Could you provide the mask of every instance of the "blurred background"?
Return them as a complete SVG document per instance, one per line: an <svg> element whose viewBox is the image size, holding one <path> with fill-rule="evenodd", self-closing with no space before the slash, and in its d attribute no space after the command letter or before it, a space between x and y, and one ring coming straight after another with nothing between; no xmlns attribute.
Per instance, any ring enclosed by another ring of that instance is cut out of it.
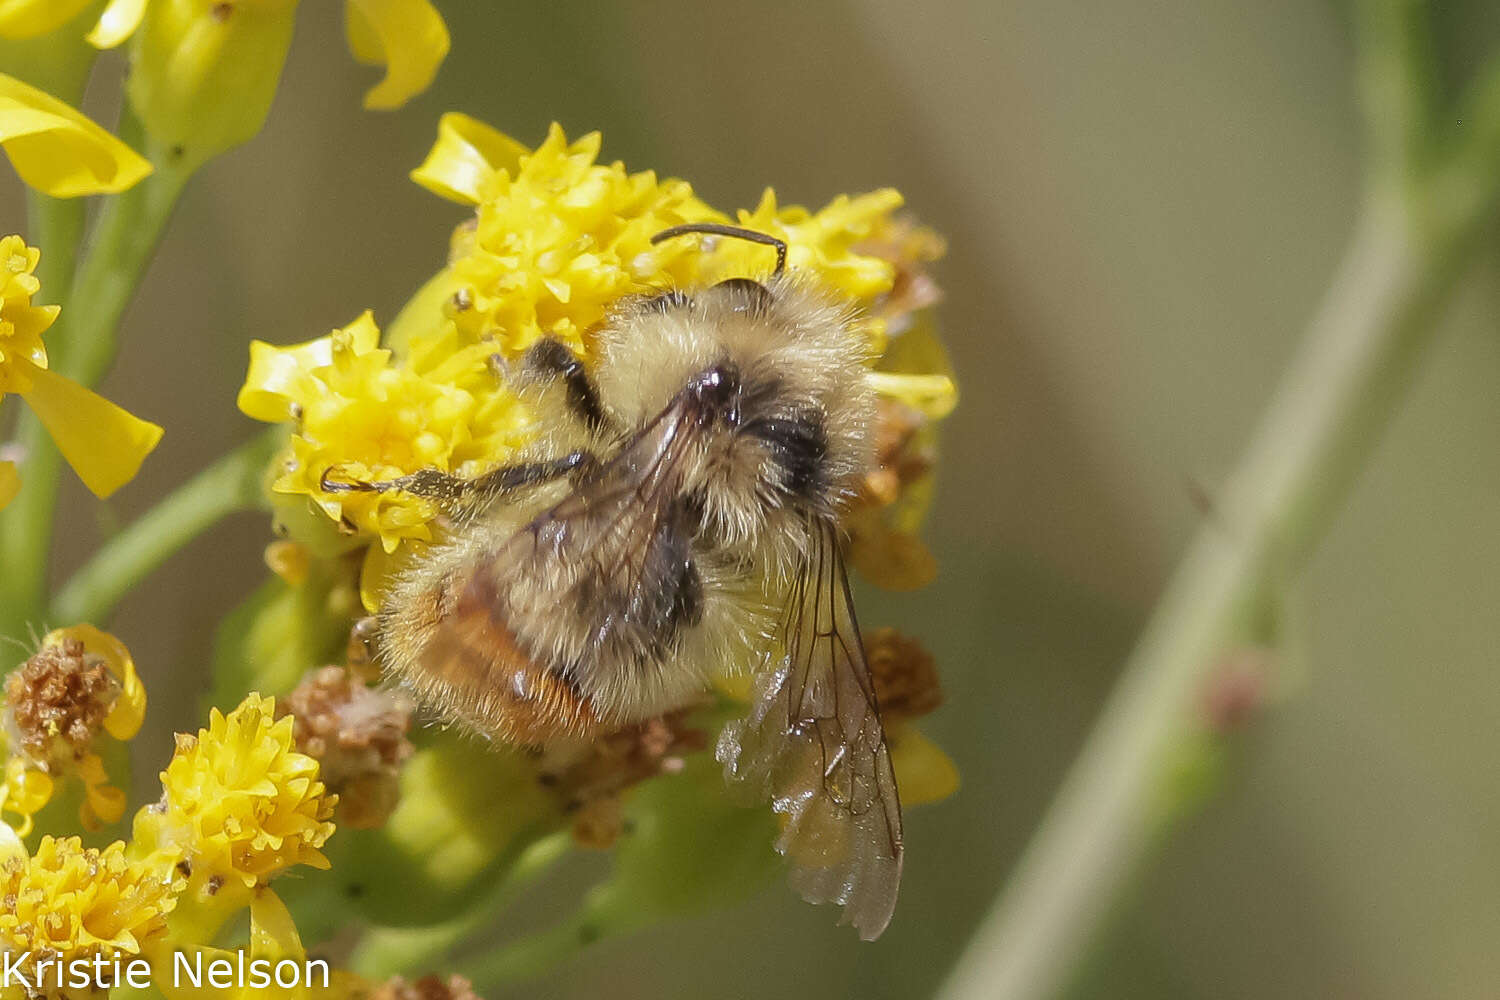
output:
<svg viewBox="0 0 1500 1000"><path fill-rule="evenodd" d="M865 625L893 624L922 637L940 659L950 700L926 727L957 759L965 784L956 799L909 814L907 878L894 926L872 947L777 884L740 908L602 944L527 995L547 998L719 996L924 997L937 986L994 896L1089 727L1140 625L1271 391L1345 244L1361 190L1361 134L1351 86L1351 38L1343 7L1327 2L973 0L919 5L883 0L727 4L439 3L453 33L453 51L434 88L394 116L356 110L371 77L345 54L338 4L306 3L277 104L261 137L213 163L194 181L124 328L120 361L102 391L169 433L114 509L122 520L256 429L233 408L251 337L286 343L322 334L372 306L382 323L441 262L460 210L409 183L445 109L464 110L532 143L555 118L573 135L601 128L607 157L689 179L716 206L751 205L768 183L787 201L817 206L836 193L897 185L923 219L950 237L942 320L964 396L945 429L940 491L927 533L943 567L937 584L915 595L860 594ZM1500 677L1500 401L1499 268L1489 255L1476 261L1415 390L1297 590L1299 629L1274 702L1231 742L1214 790L1135 880L1072 991L1076 997L1492 997L1500 980ZM199 541L126 602L116 624L143 667L153 702L141 759L165 760L172 729L191 729L213 624L264 576L265 519L243 516ZM1474 2L1443 5L1437 29L1450 83L1500 41L1500 9ZM73 482L57 571L75 567L96 542L93 507ZM530 920L569 900L608 859L585 858L519 909ZM0 229L21 228L20 185L0 177Z"/></svg>

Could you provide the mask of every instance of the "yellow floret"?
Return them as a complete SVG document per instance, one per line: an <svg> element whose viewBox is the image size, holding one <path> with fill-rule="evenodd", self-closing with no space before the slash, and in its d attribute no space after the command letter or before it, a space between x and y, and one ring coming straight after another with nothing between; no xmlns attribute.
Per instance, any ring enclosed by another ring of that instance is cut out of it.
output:
<svg viewBox="0 0 1500 1000"><path fill-rule="evenodd" d="M252 693L229 715L212 709L209 727L194 737L179 735L176 753L161 777L164 794L160 805L140 811L135 822L135 846L171 853L187 861L195 878L216 877L252 887L297 864L327 869L328 862L319 849L334 832L332 817L335 798L326 793L316 760L293 750L293 719L275 720L275 702Z"/></svg>

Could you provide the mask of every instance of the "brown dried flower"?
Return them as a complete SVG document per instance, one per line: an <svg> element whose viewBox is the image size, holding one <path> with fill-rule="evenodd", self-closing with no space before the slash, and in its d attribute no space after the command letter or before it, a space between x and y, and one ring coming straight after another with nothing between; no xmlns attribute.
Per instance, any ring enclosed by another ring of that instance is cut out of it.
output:
<svg viewBox="0 0 1500 1000"><path fill-rule="evenodd" d="M79 760L87 754L95 737L122 691L120 681L111 673L104 658L87 652L83 642L70 636L57 645L46 645L6 678L6 724L13 752L20 752L40 767Z"/></svg>
<svg viewBox="0 0 1500 1000"><path fill-rule="evenodd" d="M384 982L368 995L368 1000L480 1000L469 981L462 976L450 975L445 979L435 975L428 975L411 983L399 975Z"/></svg>
<svg viewBox="0 0 1500 1000"><path fill-rule="evenodd" d="M929 714L942 704L943 695L934 658L917 640L888 626L873 631L865 640L865 650L882 715L889 720L910 720Z"/></svg>
<svg viewBox="0 0 1500 1000"><path fill-rule="evenodd" d="M876 462L861 484L860 492L843 521L850 538L850 560L860 573L880 587L891 590L912 590L926 585L936 577L937 563L921 539L914 532L896 526L892 511L917 483L930 473L935 460L919 434L929 421L923 413L898 401L883 398L878 401L875 434Z"/></svg>
<svg viewBox="0 0 1500 1000"><path fill-rule="evenodd" d="M320 776L330 790L338 795L338 822L357 828L373 828L383 824L395 807L399 796L398 778L400 766L414 750L407 737L413 705L401 694L368 687L352 668L329 665L309 673L287 698L278 703L278 713L293 715L296 749L320 761Z"/></svg>
<svg viewBox="0 0 1500 1000"><path fill-rule="evenodd" d="M873 255L891 262L895 268L894 281L891 291L885 295L877 307L878 314L887 319L888 332L901 333L904 321L913 313L937 303L942 297L941 290L927 267L946 254L946 242L934 231L918 224L910 216L902 216L885 225L873 238L863 241L855 247L857 252Z"/></svg>
<svg viewBox="0 0 1500 1000"><path fill-rule="evenodd" d="M574 838L585 847L604 848L611 846L623 830L624 820L621 796L630 786L660 774L678 773L684 766L683 754L703 750L707 745L706 733L686 724L693 708L685 708L625 728L585 744L553 745L542 752L538 762L538 780L557 794L564 810L572 816Z"/></svg>

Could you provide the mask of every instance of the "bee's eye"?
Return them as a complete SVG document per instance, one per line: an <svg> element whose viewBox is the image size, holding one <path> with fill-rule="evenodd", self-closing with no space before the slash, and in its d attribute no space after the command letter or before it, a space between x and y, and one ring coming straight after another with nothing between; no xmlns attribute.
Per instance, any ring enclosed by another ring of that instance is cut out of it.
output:
<svg viewBox="0 0 1500 1000"><path fill-rule="evenodd" d="M738 423L738 408L739 378L737 370L730 364L721 364L708 369L696 376L690 384L697 397L714 412L730 418L732 423Z"/></svg>
<svg viewBox="0 0 1500 1000"><path fill-rule="evenodd" d="M738 277L724 280L712 287L726 295L735 311L757 314L767 311L773 303L773 295L763 284L750 278Z"/></svg>

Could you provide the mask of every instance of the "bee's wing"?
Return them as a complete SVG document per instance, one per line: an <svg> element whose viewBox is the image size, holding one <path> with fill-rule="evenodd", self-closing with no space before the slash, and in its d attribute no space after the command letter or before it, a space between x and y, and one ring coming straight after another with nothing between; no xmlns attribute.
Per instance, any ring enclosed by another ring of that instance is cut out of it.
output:
<svg viewBox="0 0 1500 1000"><path fill-rule="evenodd" d="M717 754L731 780L749 783L768 795L785 824L777 848L793 862L792 885L810 902L835 902L845 907L844 922L852 923L865 941L878 937L890 921L898 892L903 855L901 814L895 779L854 611L845 566L833 523L819 523L787 602L775 665L758 677L754 703L747 717L724 728Z"/></svg>
<svg viewBox="0 0 1500 1000"><path fill-rule="evenodd" d="M683 457L701 443L700 410L685 392L600 464L586 472L571 491L509 536L501 545L436 582L436 593L421 592L392 606L406 608L423 640L413 651L390 656L390 662L428 702L496 737L522 743L542 743L560 735L576 735L638 705L624 703L622 694L642 687L601 671L611 665L656 656L669 647L685 585L681 571L692 539L679 500ZM400 625L387 627L387 634L403 635Z"/></svg>

